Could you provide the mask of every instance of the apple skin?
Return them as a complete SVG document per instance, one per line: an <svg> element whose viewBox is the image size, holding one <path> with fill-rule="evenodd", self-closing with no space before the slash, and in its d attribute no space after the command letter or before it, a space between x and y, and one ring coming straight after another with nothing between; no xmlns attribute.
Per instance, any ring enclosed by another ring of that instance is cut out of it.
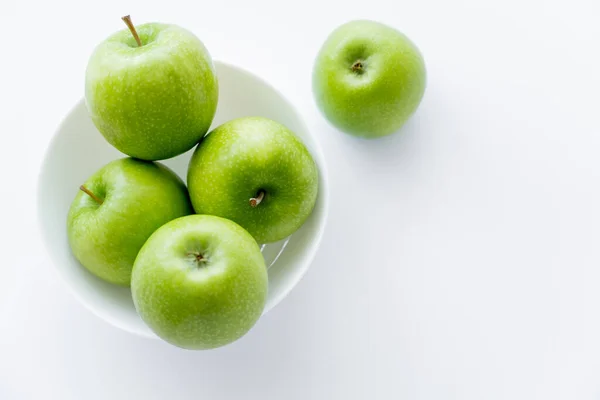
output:
<svg viewBox="0 0 600 400"><path fill-rule="evenodd" d="M135 27L144 46L138 47L130 31L125 29L113 34L96 47L88 62L85 79L85 96L87 108L96 127L110 144L126 155L145 160L156 160L167 159L181 154L195 146L210 127L216 111L218 99L218 83L211 57L202 42L190 32L178 26L158 23L148 23Z"/></svg>
<svg viewBox="0 0 600 400"><path fill-rule="evenodd" d="M214 216L202 215L192 215L173 220L157 230L144 245L135 261L132 278L132 293L136 310L143 320L160 338L178 347L194 350L212 349L232 343L246 334L255 324L262 314L268 293L268 278L266 266L259 246L248 232L230 220Z"/></svg>
<svg viewBox="0 0 600 400"><path fill-rule="evenodd" d="M313 93L317 106L330 123L346 133L365 138L377 138L391 134L399 130L418 108L424 95L426 84L426 67L420 51L410 39L400 32L393 28L378 22L366 20L355 20L342 25L333 31L325 41L316 58L313 69Z"/></svg>
<svg viewBox="0 0 600 400"><path fill-rule="evenodd" d="M127 158L123 158L109 163L96 172L83 185L104 202L100 205L87 194L79 191L70 207L67 220L68 241L73 255L91 273L108 282L123 286L129 286L134 261L141 247L150 235L162 225L176 218L193 213L187 190L182 180L174 173L162 164Z"/></svg>
<svg viewBox="0 0 600 400"><path fill-rule="evenodd" d="M262 117L245 117L232 120L211 131L198 145L189 163L187 179L190 197L196 213L220 216L232 220L242 226L260 243L268 243L280 240L290 235L302 226L313 210L318 192L318 169L309 151L294 133L278 122ZM251 206L249 200L256 197L262 189L265 193L262 202L255 207Z"/></svg>

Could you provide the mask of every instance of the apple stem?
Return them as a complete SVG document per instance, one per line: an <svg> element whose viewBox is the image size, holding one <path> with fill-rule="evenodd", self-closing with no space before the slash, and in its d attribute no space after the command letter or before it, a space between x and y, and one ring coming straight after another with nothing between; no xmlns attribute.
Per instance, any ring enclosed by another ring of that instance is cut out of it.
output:
<svg viewBox="0 0 600 400"><path fill-rule="evenodd" d="M195 261L199 263L200 262L205 262L206 260L202 254L197 252L190 252L192 253L188 253L188 255L194 257Z"/></svg>
<svg viewBox="0 0 600 400"><path fill-rule="evenodd" d="M103 204L103 200L96 196L96 195L83 185L81 185L79 189L88 195L96 202L100 205Z"/></svg>
<svg viewBox="0 0 600 400"><path fill-rule="evenodd" d="M248 201L250 202L250 206L254 208L258 206L262 201L264 199L265 193L263 190L259 190L258 195L254 198L252 198Z"/></svg>
<svg viewBox="0 0 600 400"><path fill-rule="evenodd" d="M139 47L142 47L142 43L136 30L132 22L130 15L125 15L127 16L122 17L122 19L125 23L131 32Z"/></svg>
<svg viewBox="0 0 600 400"><path fill-rule="evenodd" d="M204 266L208 261L208 259L206 259L202 253L194 251L187 253L187 255L192 258L191 259L192 262L195 267L200 268Z"/></svg>
<svg viewBox="0 0 600 400"><path fill-rule="evenodd" d="M357 60L352 66L351 68L353 72L361 73L363 70L363 64L362 60Z"/></svg>

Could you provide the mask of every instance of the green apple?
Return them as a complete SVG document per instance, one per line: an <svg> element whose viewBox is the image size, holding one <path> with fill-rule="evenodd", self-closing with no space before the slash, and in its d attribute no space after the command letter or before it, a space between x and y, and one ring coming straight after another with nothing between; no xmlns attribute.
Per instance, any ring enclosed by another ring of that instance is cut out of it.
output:
<svg viewBox="0 0 600 400"><path fill-rule="evenodd" d="M95 125L108 142L126 155L145 160L159 160L174 157L194 147L209 129L215 114L218 100L218 83L211 57L204 45L195 35L179 26L159 23L147 23L134 28L129 17L123 17L131 30L125 29L113 34L96 47L88 62L85 79L85 97L88 110Z"/></svg>
<svg viewBox="0 0 600 400"><path fill-rule="evenodd" d="M304 223L313 210L318 192L318 172L317 167L309 151L294 133L281 124L263 117L246 117L232 120L214 129L198 145L189 163L187 181L191 200L196 213L215 215L233 220L244 228L260 243L276 242L292 234Z"/></svg>
<svg viewBox="0 0 600 400"><path fill-rule="evenodd" d="M396 29L375 21L357 20L346 23L334 30L325 41L316 58L313 70L313 93L318 107L326 118L335 126L346 133L365 138L376 138L388 135L399 130L417 109L423 97L426 85L426 70L423 58L419 50L410 39Z"/></svg>
<svg viewBox="0 0 600 400"><path fill-rule="evenodd" d="M186 187L181 179L165 166L160 163L124 158L109 163L92 175L80 189L69 209L67 224L69 245L74 256L87 269L95 275L107 281L118 285L129 286L134 261L141 247L151 234L162 225L176 218L193 213Z"/></svg>
<svg viewBox="0 0 600 400"><path fill-rule="evenodd" d="M234 222L220 217L204 215L191 215L174 220L161 227L149 238L140 251L134 265L132 277L132 293L136 310L143 320L159 337L176 346L188 349L209 349L224 346L242 337L253 327L262 314L268 293L268 276L264 260L259 247L250 234Z"/></svg>

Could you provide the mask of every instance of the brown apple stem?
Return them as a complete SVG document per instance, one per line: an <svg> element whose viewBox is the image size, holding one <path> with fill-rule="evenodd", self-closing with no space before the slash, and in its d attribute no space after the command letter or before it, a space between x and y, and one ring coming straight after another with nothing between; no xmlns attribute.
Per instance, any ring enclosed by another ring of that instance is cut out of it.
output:
<svg viewBox="0 0 600 400"><path fill-rule="evenodd" d="M96 196L96 195L83 185L81 185L79 189L88 195L96 202L100 205L103 204L103 200Z"/></svg>
<svg viewBox="0 0 600 400"><path fill-rule="evenodd" d="M142 47L142 43L136 30L132 22L130 15L125 16L121 18L125 23L131 32L139 47Z"/></svg>
<svg viewBox="0 0 600 400"><path fill-rule="evenodd" d="M249 200L251 207L255 208L256 207L261 203L264 198L265 194L266 193L262 190L259 190L258 195L254 198L252 198Z"/></svg>
<svg viewBox="0 0 600 400"><path fill-rule="evenodd" d="M352 66L351 68L353 72L362 72L363 68L363 65L362 60L357 60Z"/></svg>
<svg viewBox="0 0 600 400"><path fill-rule="evenodd" d="M198 263L207 261L201 253L197 252L191 252L187 254L189 255L188 256L194 257L195 261Z"/></svg>

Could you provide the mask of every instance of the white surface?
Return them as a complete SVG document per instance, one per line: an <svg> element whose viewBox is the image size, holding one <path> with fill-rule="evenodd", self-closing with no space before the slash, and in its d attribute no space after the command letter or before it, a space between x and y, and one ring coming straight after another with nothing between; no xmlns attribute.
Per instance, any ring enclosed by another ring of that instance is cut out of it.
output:
<svg viewBox="0 0 600 400"><path fill-rule="evenodd" d="M532 0L307 1L290 4L279 0L189 2L185 1L39 2L4 0L0 3L2 50L0 81L2 149L1 268L18 271L18 288L1 307L0 388L0 399L158 399L362 400L366 399L455 400L590 400L600 398L600 211L600 117L599 3L595 0L552 1ZM243 340L225 349L204 353L186 352L119 331L89 313L71 297L44 258L35 223L35 181L43 152L60 120L83 93L83 71L93 44L121 26L120 15L131 12L135 23L156 19L187 25L201 37L216 58L242 65L270 81L299 106L311 130L317 132L328 161L332 206L324 240L311 269L296 289ZM356 17L375 18L399 27L417 42L427 61L430 82L422 107L401 135L375 142L356 141L333 130L317 113L310 94L310 70L315 53L328 32L341 23Z"/></svg>
<svg viewBox="0 0 600 400"><path fill-rule="evenodd" d="M126 331L149 338L158 338L136 313L130 290L105 282L87 271L73 256L69 248L65 224L69 208L81 184L100 168L112 161L125 156L111 146L96 129L85 106L84 100L80 100L68 114L56 132L46 153L38 183L38 212L42 239L49 256L49 264L55 267L75 296L92 312L108 322ZM275 120L292 130L308 148L319 168L319 193L313 212L299 230L289 237L275 243L260 246L268 269L269 291L263 315L276 306L298 283L309 268L319 247L326 224L328 203L328 191L326 167L322 151L315 136L309 132L298 111L282 94L262 80L242 69L219 61L215 61L215 71L219 80L219 104L210 130L228 121L238 118L258 115ZM185 183L189 162L195 147L184 154L161 162L171 168Z"/></svg>

